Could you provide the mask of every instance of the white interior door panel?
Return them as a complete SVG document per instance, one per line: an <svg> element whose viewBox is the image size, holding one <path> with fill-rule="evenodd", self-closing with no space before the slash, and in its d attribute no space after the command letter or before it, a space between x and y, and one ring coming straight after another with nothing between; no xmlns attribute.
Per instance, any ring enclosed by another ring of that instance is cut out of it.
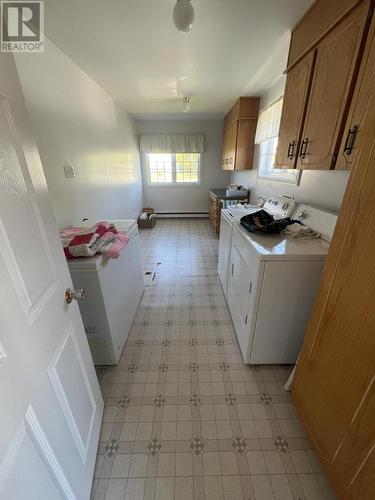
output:
<svg viewBox="0 0 375 500"><path fill-rule="evenodd" d="M67 305L64 300L65 290L72 285L62 249L37 148L32 136L29 120L12 55L2 54L0 58L0 289L0 391L3 403L0 414L0 500L51 500L70 499L85 500L89 498L103 407L103 402L77 304Z"/></svg>

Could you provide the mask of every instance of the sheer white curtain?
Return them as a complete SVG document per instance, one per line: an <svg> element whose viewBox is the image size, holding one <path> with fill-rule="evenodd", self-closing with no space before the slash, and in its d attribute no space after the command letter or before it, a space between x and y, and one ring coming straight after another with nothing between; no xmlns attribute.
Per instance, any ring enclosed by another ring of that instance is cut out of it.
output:
<svg viewBox="0 0 375 500"><path fill-rule="evenodd" d="M141 152L146 154L155 153L163 154L184 153L204 153L204 134L191 134L187 135L179 134L147 134L140 136L140 148Z"/></svg>
<svg viewBox="0 0 375 500"><path fill-rule="evenodd" d="M300 175L300 171L296 169L280 169L274 168L275 157L277 148L278 139L283 103L283 97L280 97L279 99L260 112L257 125L255 143L259 144L258 167L258 178L298 185Z"/></svg>
<svg viewBox="0 0 375 500"><path fill-rule="evenodd" d="M279 130L280 124L283 101L283 96L276 101L272 104L260 112L258 120L255 141L255 143L260 143L266 140L272 139L278 137Z"/></svg>

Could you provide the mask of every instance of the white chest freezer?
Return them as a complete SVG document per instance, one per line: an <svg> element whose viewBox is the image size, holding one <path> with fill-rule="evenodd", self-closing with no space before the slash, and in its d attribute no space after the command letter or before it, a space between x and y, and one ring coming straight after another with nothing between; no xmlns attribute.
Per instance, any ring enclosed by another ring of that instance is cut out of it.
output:
<svg viewBox="0 0 375 500"><path fill-rule="evenodd" d="M119 230L125 230L130 240L118 259L109 259L101 255L88 258L81 258L69 261L68 263L73 283L75 288L84 288L86 297L84 301L78 302L93 359L95 365L117 365L130 330L140 301L142 297L144 286L143 273L141 264L138 227L135 220L111 220Z"/></svg>

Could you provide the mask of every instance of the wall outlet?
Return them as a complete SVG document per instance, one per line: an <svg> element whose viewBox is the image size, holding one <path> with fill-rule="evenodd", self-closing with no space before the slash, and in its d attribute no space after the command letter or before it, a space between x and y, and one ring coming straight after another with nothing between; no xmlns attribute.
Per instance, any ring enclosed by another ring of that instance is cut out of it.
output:
<svg viewBox="0 0 375 500"><path fill-rule="evenodd" d="M74 178L75 176L75 171L73 166L66 164L63 165L63 166L65 177L66 178Z"/></svg>

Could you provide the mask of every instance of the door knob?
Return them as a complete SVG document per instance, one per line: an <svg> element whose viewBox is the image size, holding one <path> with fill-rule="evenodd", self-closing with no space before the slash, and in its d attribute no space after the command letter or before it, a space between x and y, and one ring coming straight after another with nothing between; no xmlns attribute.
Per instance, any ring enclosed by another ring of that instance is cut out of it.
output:
<svg viewBox="0 0 375 500"><path fill-rule="evenodd" d="M84 289L79 289L73 290L69 288L68 288L65 293L65 300L67 304L73 303L71 302L74 300L81 300L81 301L85 300L85 293Z"/></svg>

